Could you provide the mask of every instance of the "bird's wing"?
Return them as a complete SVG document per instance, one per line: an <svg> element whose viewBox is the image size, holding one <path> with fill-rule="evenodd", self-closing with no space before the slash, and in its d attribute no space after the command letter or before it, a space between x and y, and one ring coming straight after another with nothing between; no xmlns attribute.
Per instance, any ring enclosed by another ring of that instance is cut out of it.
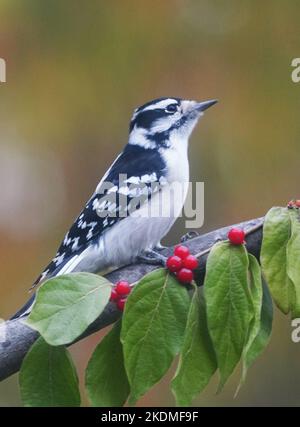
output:
<svg viewBox="0 0 300 427"><path fill-rule="evenodd" d="M160 190L161 186L166 182L164 177L165 165L157 152L153 150L146 153L146 150L138 146L127 146L123 152L116 160L100 182L95 192L89 200L65 236L55 256L34 283L32 288L46 279L54 276L75 256L79 254L90 245L98 241L100 236L115 224L123 219L127 216L129 208L134 210L138 209L151 198L154 193ZM136 202L132 205L133 198ZM126 197L124 205L124 196Z"/></svg>

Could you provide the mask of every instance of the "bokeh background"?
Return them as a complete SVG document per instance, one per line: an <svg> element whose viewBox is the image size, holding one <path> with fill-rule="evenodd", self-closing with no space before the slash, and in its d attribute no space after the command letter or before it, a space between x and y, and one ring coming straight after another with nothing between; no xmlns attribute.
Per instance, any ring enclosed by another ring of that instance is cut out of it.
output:
<svg viewBox="0 0 300 427"><path fill-rule="evenodd" d="M218 97L220 103L208 112L193 134L190 150L192 180L205 181L205 224L202 231L263 215L271 206L284 204L293 197L299 198L300 86L291 81L291 59L300 56L299 2L272 0L231 0L227 1L205 0L98 1L54 0L50 2L2 0L0 8L0 56L7 61L7 82L0 85L0 317L7 318L27 299L29 286L56 251L57 245L100 178L127 140L128 124L133 108L155 97L176 96L201 100ZM196 401L195 405L300 405L300 346L291 342L290 320L276 312L272 340L267 350L250 371L247 382L237 398L233 399L238 373L219 396L215 394L217 378ZM173 406L174 402L166 380L140 401L140 405ZM81 378L88 359L101 334L97 334L72 348ZM16 375L0 384L0 406L20 405ZM167 238L167 242L174 242L185 232L183 221L179 221Z"/></svg>

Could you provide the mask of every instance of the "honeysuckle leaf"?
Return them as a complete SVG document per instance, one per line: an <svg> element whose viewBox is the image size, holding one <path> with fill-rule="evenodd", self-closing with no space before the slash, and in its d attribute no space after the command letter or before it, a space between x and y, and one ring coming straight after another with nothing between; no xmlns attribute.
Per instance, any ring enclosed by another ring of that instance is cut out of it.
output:
<svg viewBox="0 0 300 427"><path fill-rule="evenodd" d="M189 406L194 398L205 388L217 368L217 363L213 347L207 326L206 309L205 302L202 289L198 288L194 292L191 303L184 337L184 340L176 373L172 381L172 390L175 396L177 405L182 406Z"/></svg>
<svg viewBox="0 0 300 427"><path fill-rule="evenodd" d="M255 352L254 352L252 347L255 340L261 328L262 303L263 301L263 290L261 270L259 263L253 255L249 254L249 286L253 304L254 314L249 326L249 333L246 344L243 351L242 358L243 363L241 380L236 393L237 394L241 386L244 382L246 378L247 372L249 365L249 356L253 357Z"/></svg>
<svg viewBox="0 0 300 427"><path fill-rule="evenodd" d="M253 342L260 329L261 317L261 312L263 295L262 280L261 269L259 263L253 255L249 254L249 277L250 291L252 299L254 311L254 315L250 323L249 331L249 335L247 341L244 351L245 355Z"/></svg>
<svg viewBox="0 0 300 427"><path fill-rule="evenodd" d="M80 395L77 374L70 356L65 347L54 347L47 344L41 336L33 345L27 354L22 364L19 377L21 396L24 406L37 407L63 407L80 406Z"/></svg>
<svg viewBox="0 0 300 427"><path fill-rule="evenodd" d="M263 273L266 280L275 303L282 312L286 314L290 312L295 303L295 290L294 285L287 271L287 249L289 240L291 236L291 217L290 210L286 208L274 207L267 214L264 221L263 232L263 238L260 257Z"/></svg>
<svg viewBox="0 0 300 427"><path fill-rule="evenodd" d="M215 350L220 376L219 392L238 363L241 357L248 335L249 325L250 321L253 316L253 307L248 286L248 266L249 264L247 251L243 245L237 246L232 245L226 242L222 242L215 245L208 256L204 289L207 311L207 318L209 331Z"/></svg>
<svg viewBox="0 0 300 427"><path fill-rule="evenodd" d="M130 403L133 404L156 383L162 378L169 368L175 356L181 350L190 302L190 298L186 288L178 283L174 277L164 269L159 269L146 275L134 289L130 295L126 303L122 321L121 340L123 347L126 370L131 389L130 396Z"/></svg>
<svg viewBox="0 0 300 427"><path fill-rule="evenodd" d="M101 314L108 302L110 297L112 285L104 277L89 273L72 273L53 278L48 280L38 289L36 300L31 313L26 322L30 327L38 331L49 344L56 346L71 343L86 330L89 325Z"/></svg>
<svg viewBox="0 0 300 427"><path fill-rule="evenodd" d="M269 342L272 330L273 314L273 308L272 299L268 287L263 280L263 295L261 311L260 320L260 326L257 334L251 344L247 349L245 356L244 363L244 368L246 372L253 363L257 358L265 349Z"/></svg>
<svg viewBox="0 0 300 427"><path fill-rule="evenodd" d="M291 236L287 244L287 274L289 278L292 282L294 286L295 296L294 302L291 306L291 310L292 318L296 318L300 317L300 226L299 211L295 209L289 210L289 214L291 223Z"/></svg>
<svg viewBox="0 0 300 427"><path fill-rule="evenodd" d="M123 351L120 339L121 321L118 321L107 335L101 341L96 348L88 364L86 371L86 387L90 402L93 406L102 407L116 407L123 406L127 399L130 391L129 385L124 365Z"/></svg>

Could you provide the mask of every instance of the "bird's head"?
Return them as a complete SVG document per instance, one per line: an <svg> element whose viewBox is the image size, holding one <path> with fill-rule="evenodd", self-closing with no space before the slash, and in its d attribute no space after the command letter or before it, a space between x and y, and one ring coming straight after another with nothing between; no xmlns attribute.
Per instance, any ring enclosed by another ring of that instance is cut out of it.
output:
<svg viewBox="0 0 300 427"><path fill-rule="evenodd" d="M158 146L167 147L172 145L172 141L180 139L187 141L199 118L203 115L204 111L217 102L217 100L210 100L202 102L198 102L190 100L185 100L178 98L160 98L149 102L140 107L136 108L133 114L130 124L130 128L129 143L136 145L140 145L150 149L159 148Z"/></svg>

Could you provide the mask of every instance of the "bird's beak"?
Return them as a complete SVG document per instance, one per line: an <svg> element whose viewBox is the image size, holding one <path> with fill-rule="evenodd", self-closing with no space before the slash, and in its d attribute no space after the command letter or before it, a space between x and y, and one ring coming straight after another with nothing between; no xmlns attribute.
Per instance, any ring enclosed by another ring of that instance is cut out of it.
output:
<svg viewBox="0 0 300 427"><path fill-rule="evenodd" d="M206 100L208 101L199 102L201 103L196 103L196 104L193 109L198 111L201 112L202 112L214 105L219 101L217 100Z"/></svg>
<svg viewBox="0 0 300 427"><path fill-rule="evenodd" d="M204 111L218 102L217 100L209 100L201 102L192 101L186 100L187 101L182 101L182 111L184 115L192 119L194 118L198 118L202 115Z"/></svg>

